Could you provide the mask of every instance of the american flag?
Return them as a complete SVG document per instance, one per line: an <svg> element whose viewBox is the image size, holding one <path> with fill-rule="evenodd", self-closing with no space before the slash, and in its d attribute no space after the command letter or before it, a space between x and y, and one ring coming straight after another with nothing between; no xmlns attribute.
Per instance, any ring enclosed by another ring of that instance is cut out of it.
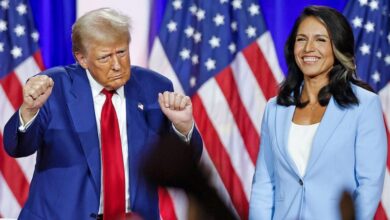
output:
<svg viewBox="0 0 390 220"><path fill-rule="evenodd" d="M0 3L0 101L0 199L0 217L17 217L28 195L29 183L31 179L35 162L35 156L25 158L15 159L8 156L4 150L3 145L3 129L5 124L14 112L18 109L22 102L22 86L29 77L39 72L43 69L43 64L38 44L39 35L34 26L30 8L27 0L1 0Z"/></svg>
<svg viewBox="0 0 390 220"><path fill-rule="evenodd" d="M202 161L210 167L213 181L223 198L232 207L239 218L247 220L251 186L257 155L259 150L261 121L266 101L277 94L277 87L284 77L278 63L272 39L265 25L260 6L257 0L174 0L168 2L159 33L154 42L149 61L150 68L162 73L172 80L176 91L180 91L192 97L195 121L204 141L205 146ZM160 190L161 200L160 206L162 219L186 219L186 200L179 192L171 190Z"/></svg>
<svg viewBox="0 0 390 220"><path fill-rule="evenodd" d="M359 77L369 83L379 95L381 99L385 121L388 129L390 124L390 0L350 0L344 11L344 15L348 18L353 29L356 42L355 49L356 56L357 70ZM377 211L375 219L390 219L390 134L387 128L388 144L388 152L387 169L385 175L385 183L381 203Z"/></svg>

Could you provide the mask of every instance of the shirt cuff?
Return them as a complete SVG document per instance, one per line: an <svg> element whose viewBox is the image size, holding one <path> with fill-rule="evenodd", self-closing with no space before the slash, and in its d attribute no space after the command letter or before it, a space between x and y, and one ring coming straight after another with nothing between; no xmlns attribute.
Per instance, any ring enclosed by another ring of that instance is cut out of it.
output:
<svg viewBox="0 0 390 220"><path fill-rule="evenodd" d="M173 124L172 122L172 125L173 129L177 135L178 135L181 140L187 143L189 143L191 139L194 127L194 123L193 121L192 126L188 134L186 135L183 134L178 131Z"/></svg>
<svg viewBox="0 0 390 220"><path fill-rule="evenodd" d="M32 124L39 112L39 108L37 112L31 120L24 124L23 119L22 119L20 111L19 112L19 118L20 124L18 128L19 131L23 133L26 132L26 131L31 124Z"/></svg>

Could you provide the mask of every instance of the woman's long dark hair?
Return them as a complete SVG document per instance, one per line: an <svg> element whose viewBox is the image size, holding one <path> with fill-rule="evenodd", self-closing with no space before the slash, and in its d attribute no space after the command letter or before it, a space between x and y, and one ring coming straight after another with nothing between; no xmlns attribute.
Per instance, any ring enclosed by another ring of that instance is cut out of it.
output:
<svg viewBox="0 0 390 220"><path fill-rule="evenodd" d="M288 76L281 85L277 99L277 104L285 106L295 105L298 107L305 107L309 101L301 102L301 87L303 80L303 74L295 62L294 51L294 47L298 28L302 21L309 16L313 16L324 24L330 36L331 41L335 58L335 62L333 67L329 73L329 84L325 86L319 91L318 98L319 102L322 106L326 106L332 96L340 106L345 107L352 105L359 104L359 101L352 89L351 83L372 91L369 85L358 79L355 71L354 46L354 38L352 30L346 18L335 9L324 6L310 6L305 8L294 24L292 31L285 45L284 52L288 67Z"/></svg>

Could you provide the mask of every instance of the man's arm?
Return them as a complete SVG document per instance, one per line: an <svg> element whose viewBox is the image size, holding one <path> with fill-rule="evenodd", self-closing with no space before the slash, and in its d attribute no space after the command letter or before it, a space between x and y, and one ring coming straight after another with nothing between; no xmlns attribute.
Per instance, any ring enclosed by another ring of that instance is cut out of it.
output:
<svg viewBox="0 0 390 220"><path fill-rule="evenodd" d="M54 83L52 79L45 75L38 75L29 79L23 87L23 102L20 108L11 118L7 123L4 129L4 146L6 151L10 156L19 157L27 156L33 154L37 149L42 139L40 134L39 119L40 121L38 112L39 110L47 100L51 93ZM20 130L20 125L25 125L22 130Z"/></svg>
<svg viewBox="0 0 390 220"><path fill-rule="evenodd" d="M197 155L195 156L199 159L201 155L202 151L203 143L200 135L194 124L192 105L191 99L187 96L174 92L165 91L164 93L159 93L158 101L160 105L161 110L172 123L175 133L179 132L181 135L180 136L185 137L186 142L190 142L188 143L195 148Z"/></svg>

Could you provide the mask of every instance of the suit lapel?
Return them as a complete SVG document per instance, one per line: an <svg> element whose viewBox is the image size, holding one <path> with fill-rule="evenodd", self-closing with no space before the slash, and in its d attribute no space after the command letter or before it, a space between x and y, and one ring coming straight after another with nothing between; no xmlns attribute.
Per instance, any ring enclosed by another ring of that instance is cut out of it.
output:
<svg viewBox="0 0 390 220"><path fill-rule="evenodd" d="M147 130L145 130L145 119L143 109L144 104L143 101L143 96L142 89L136 80L134 72L128 83L124 86L125 91L126 101L127 134L128 140L128 155L130 187L130 201L131 209L135 208L134 207L137 190L139 179L140 162L143 147L145 143L147 135Z"/></svg>
<svg viewBox="0 0 390 220"><path fill-rule="evenodd" d="M310 156L306 171L307 174L318 159L325 148L329 139L331 138L332 134L336 131L338 126L342 120L344 116L347 111L346 111L339 106L332 97L330 100L323 117L314 137Z"/></svg>
<svg viewBox="0 0 390 220"><path fill-rule="evenodd" d="M100 194L101 173L99 140L97 132L97 128L92 95L89 83L85 70L78 66L75 71L69 71L70 76L72 79L72 85L69 93L66 93L67 106L73 122L73 125L78 136L92 176L95 186L96 193Z"/></svg>
<svg viewBox="0 0 390 220"><path fill-rule="evenodd" d="M296 106L292 105L288 107L277 105L276 109L276 113L275 118L276 116L276 122L275 131L277 144L278 148L282 155L285 160L292 170L298 175L298 170L295 164L291 158L288 151L287 145L289 134L290 129L294 112L295 111L295 107Z"/></svg>

